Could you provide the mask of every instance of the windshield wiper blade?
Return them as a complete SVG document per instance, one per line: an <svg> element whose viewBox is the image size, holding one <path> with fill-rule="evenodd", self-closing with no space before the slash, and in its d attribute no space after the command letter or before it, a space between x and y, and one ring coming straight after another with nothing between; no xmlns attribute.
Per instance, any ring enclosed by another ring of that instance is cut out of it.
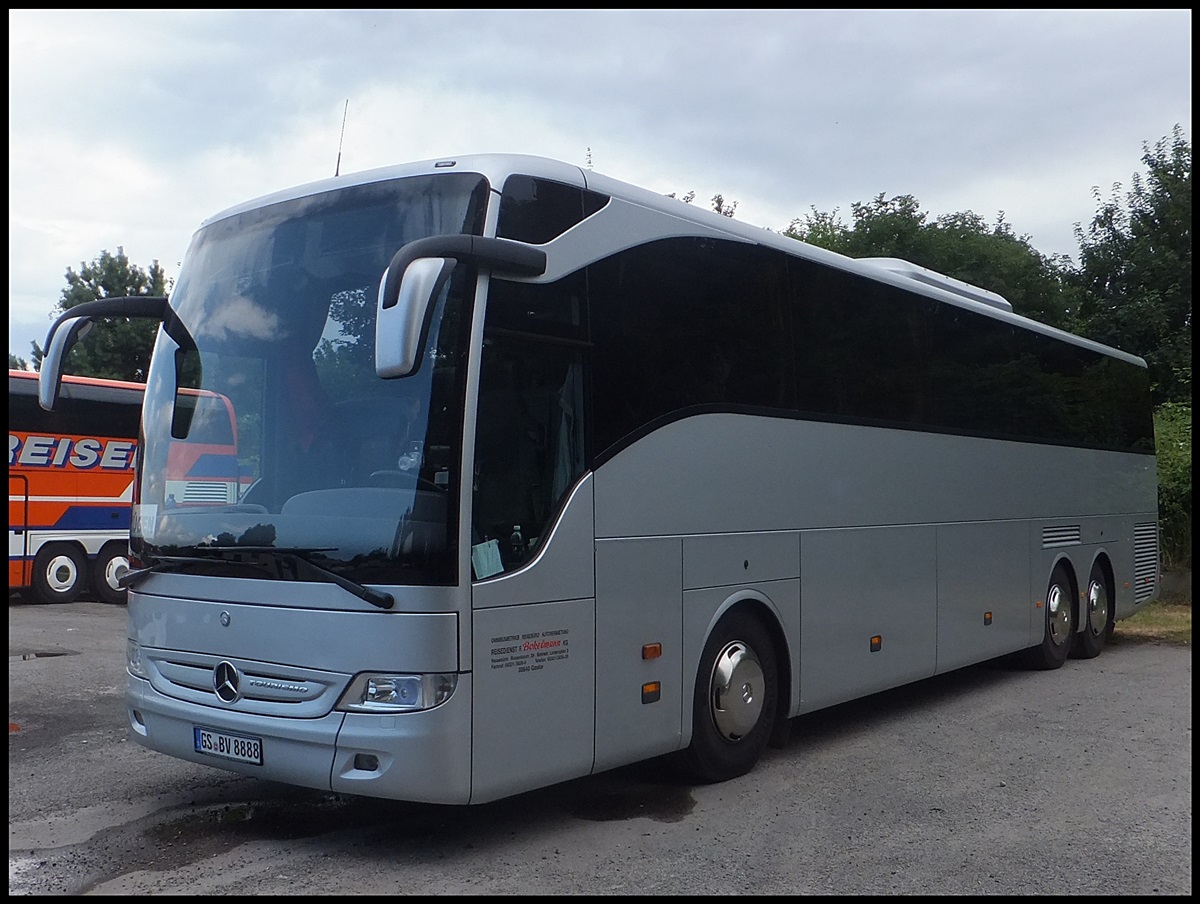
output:
<svg viewBox="0 0 1200 904"><path fill-rule="evenodd" d="M310 560L307 555L316 552L331 551L337 547L313 548L257 546L207 546L199 548L219 554L212 556L161 556L153 566L124 573L118 580L119 586L128 587L139 582L149 574L172 571L189 564L211 564L215 563L241 565L254 568L256 563L225 557L226 553L242 553L278 556L315 573L324 580L338 586L370 604L382 609L391 609L396 601L390 593L373 589L348 579Z"/></svg>
<svg viewBox="0 0 1200 904"><path fill-rule="evenodd" d="M336 549L336 547L308 548L292 547L255 546L213 546L201 548L224 553L247 553L283 557L295 565L299 565L314 572L325 580L338 586L370 604L382 609L391 609L396 599L389 593L376 590L348 579L312 561L307 555L316 552L324 552Z"/></svg>
<svg viewBox="0 0 1200 904"><path fill-rule="evenodd" d="M126 571L118 577L117 582L118 586L124 589L135 585L151 574L158 573L165 573L174 571L188 564L199 563L208 564L219 562L227 564L244 565L249 566L253 563L241 562L206 556L161 556L156 558L155 564L139 569Z"/></svg>

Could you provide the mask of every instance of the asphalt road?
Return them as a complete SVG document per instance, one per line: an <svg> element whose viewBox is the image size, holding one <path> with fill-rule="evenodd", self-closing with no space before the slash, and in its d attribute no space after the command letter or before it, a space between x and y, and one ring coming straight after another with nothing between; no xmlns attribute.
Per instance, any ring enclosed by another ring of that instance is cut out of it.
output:
<svg viewBox="0 0 1200 904"><path fill-rule="evenodd" d="M1025 672L997 661L797 719L786 748L771 750L751 775L719 786L681 784L657 761L476 807L436 807L347 797L276 785L170 759L128 741L123 701L124 609L91 602L42 607L10 598L9 894L1071 894L1192 894L1191 650L1120 638L1095 661L1070 661L1058 672Z"/></svg>

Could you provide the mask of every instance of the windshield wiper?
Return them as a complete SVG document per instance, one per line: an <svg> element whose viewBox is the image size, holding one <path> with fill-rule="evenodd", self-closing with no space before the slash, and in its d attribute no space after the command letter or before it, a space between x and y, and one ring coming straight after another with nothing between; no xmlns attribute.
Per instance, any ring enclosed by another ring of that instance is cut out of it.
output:
<svg viewBox="0 0 1200 904"><path fill-rule="evenodd" d="M173 571L186 565L199 563L206 564L218 563L258 567L255 562L225 557L229 552L284 558L294 566L294 579L302 581L300 571L307 571L327 582L332 583L370 604L382 609L391 609L395 601L390 593L376 590L345 578L307 558L310 553L330 551L336 547L313 548L258 546L207 546L199 548L219 554L212 556L161 556L153 566L124 573L118 580L119 587L128 587L139 582L149 574Z"/></svg>
<svg viewBox="0 0 1200 904"><path fill-rule="evenodd" d="M311 548L260 546L224 546L204 548L228 552L244 552L283 557L298 567L296 579L301 579L299 571L307 569L374 606L383 609L390 609L394 605L395 599L390 593L375 590L348 579L314 562L306 556L312 553L330 551L337 547Z"/></svg>
<svg viewBox="0 0 1200 904"><path fill-rule="evenodd" d="M124 571L117 579L117 583L120 588L126 589L140 583L145 577L155 573L166 573L175 571L187 564L198 563L208 564L227 561L231 564L252 565L252 563L224 560L213 557L191 556L159 556L155 564L140 569Z"/></svg>

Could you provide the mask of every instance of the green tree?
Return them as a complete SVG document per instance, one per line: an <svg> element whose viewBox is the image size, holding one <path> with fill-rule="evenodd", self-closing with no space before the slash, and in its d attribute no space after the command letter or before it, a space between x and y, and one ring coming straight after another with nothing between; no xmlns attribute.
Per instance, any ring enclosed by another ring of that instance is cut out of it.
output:
<svg viewBox="0 0 1200 904"><path fill-rule="evenodd" d="M1047 324L1070 329L1078 291L1064 282L1066 259L1042 256L1030 244L1027 236L1017 236L1001 211L994 226L971 211L943 215L931 220L912 195L901 195L888 199L882 193L869 202L852 204L853 227L846 226L837 213L813 210L807 217L794 219L783 234L853 257L895 257L1001 294L1012 304L1015 312Z"/></svg>
<svg viewBox="0 0 1200 904"><path fill-rule="evenodd" d="M10 352L9 354L10 370L28 370L28 364L25 359L15 355Z"/></svg>
<svg viewBox="0 0 1200 904"><path fill-rule="evenodd" d="M738 201L727 201L722 194L718 193L711 200L712 210L717 213L730 218L734 217ZM695 199L695 190L686 193L680 198L684 203L689 204ZM676 198L676 194L673 192L666 197Z"/></svg>
<svg viewBox="0 0 1200 904"><path fill-rule="evenodd" d="M80 375L145 382L158 323L142 318L107 318L95 323L87 334L68 354L64 366L64 372ZM90 263L82 263L78 273L68 267L65 276L68 286L63 290L52 319L81 303L107 297L136 296L166 296L169 286L164 272L156 259L147 270L131 263L120 246L115 256L106 250ZM35 367L40 368L44 351L37 343L32 342Z"/></svg>
<svg viewBox="0 0 1200 904"><path fill-rule="evenodd" d="M1080 264L1074 279L1083 292L1084 303L1080 312L1080 329L1086 336L1145 358L1149 368L1155 402L1191 402L1192 265L1191 254L1191 146L1177 125L1171 133L1143 151L1146 174L1133 173L1130 190L1123 195L1120 183L1114 185L1110 199L1102 202L1097 188L1092 189L1099 207L1086 232L1077 225L1075 234L1080 244Z"/></svg>
<svg viewBox="0 0 1200 904"><path fill-rule="evenodd" d="M1191 533L1192 515L1192 428L1190 404L1168 402L1159 407L1154 418L1156 443L1160 530L1163 562L1170 567L1190 568L1192 543Z"/></svg>
<svg viewBox="0 0 1200 904"><path fill-rule="evenodd" d="M314 353L314 360L323 385L333 393L352 393L354 388L374 379L374 333L376 313L372 296L362 288L337 292L331 299L330 317L341 326L341 336L337 339L322 338Z"/></svg>

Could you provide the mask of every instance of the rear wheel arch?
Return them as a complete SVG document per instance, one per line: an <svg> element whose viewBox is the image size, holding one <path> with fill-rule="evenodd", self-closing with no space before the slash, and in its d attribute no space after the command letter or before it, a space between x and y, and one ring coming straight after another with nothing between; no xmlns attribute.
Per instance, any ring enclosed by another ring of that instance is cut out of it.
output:
<svg viewBox="0 0 1200 904"><path fill-rule="evenodd" d="M1082 610L1081 599L1081 580L1074 561L1068 555L1063 555L1056 560L1047 579L1048 583L1060 569L1065 573L1069 589L1069 597L1071 609L1071 633L1075 633L1079 629Z"/></svg>
<svg viewBox="0 0 1200 904"><path fill-rule="evenodd" d="M1115 580L1111 561L1106 552L1100 551L1094 558L1089 568L1086 585L1080 596L1080 605L1076 631L1072 639L1071 655L1075 658L1090 659L1100 655L1113 632L1115 625Z"/></svg>
<svg viewBox="0 0 1200 904"><path fill-rule="evenodd" d="M1102 551L1097 557L1094 567L1098 565L1102 570L1108 586L1110 612L1109 616L1106 640L1110 640L1115 627L1116 617L1116 596L1117 592L1116 573L1110 556L1107 551Z"/></svg>

